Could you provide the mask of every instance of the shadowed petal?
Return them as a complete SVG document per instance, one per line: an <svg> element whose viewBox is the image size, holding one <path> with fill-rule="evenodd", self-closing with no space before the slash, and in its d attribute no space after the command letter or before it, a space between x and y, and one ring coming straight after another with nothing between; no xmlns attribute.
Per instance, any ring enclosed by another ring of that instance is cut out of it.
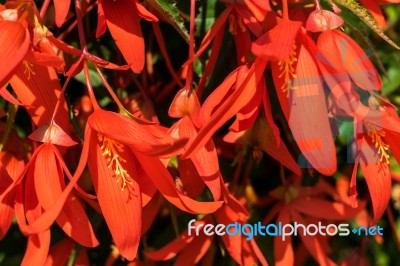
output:
<svg viewBox="0 0 400 266"><path fill-rule="evenodd" d="M118 47L126 61L135 73L139 73L143 70L145 59L144 42L141 29L139 16L135 5L135 1L131 0L121 0L115 1L101 0L99 2L102 6L107 24L109 30Z"/></svg>
<svg viewBox="0 0 400 266"><path fill-rule="evenodd" d="M2 87L6 84L16 68L21 62L29 48L29 34L26 28L21 24L17 22L2 20L0 23L0 45L1 49L0 56L0 87Z"/></svg>

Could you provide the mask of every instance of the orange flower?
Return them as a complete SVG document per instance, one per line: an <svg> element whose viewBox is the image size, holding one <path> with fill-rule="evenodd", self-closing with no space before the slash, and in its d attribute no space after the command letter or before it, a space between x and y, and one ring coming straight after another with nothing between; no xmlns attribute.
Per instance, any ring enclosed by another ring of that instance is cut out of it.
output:
<svg viewBox="0 0 400 266"><path fill-rule="evenodd" d="M169 156L178 152L186 142L186 139L176 140L169 136L164 129L155 124L139 120L133 117L129 118L116 113L102 110L96 110L89 116L85 134L85 142L80 163L87 161L101 209L120 254L129 260L133 260L135 258L141 234L142 212L142 190L151 190L152 185L144 180L149 180L168 201L185 211L192 213L207 213L214 212L223 203L219 202L197 202L185 195L177 189L170 174L162 162L157 156ZM81 173L84 167L77 169L77 173ZM94 150L89 154L89 148Z"/></svg>

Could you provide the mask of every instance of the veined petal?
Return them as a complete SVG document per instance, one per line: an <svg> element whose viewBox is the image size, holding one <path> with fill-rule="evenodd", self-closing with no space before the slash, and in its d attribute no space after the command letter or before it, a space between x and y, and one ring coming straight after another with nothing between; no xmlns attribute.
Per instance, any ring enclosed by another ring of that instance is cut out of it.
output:
<svg viewBox="0 0 400 266"><path fill-rule="evenodd" d="M320 77L318 69L308 47L314 45L307 35L302 34L303 38L298 57L297 76L293 81L293 87L289 95L289 100L290 116L287 118L294 137L302 153L300 159L300 167L308 167L305 158L311 165L311 166L324 175L332 175L336 170L336 152L330 127L322 81Z"/></svg>
<svg viewBox="0 0 400 266"><path fill-rule="evenodd" d="M54 203L60 196L62 192L64 181L64 174L55 156L53 148L51 144L43 144L44 147L37 157L34 169L35 188L39 202L45 211L51 209ZM82 206L77 200L75 196L69 195L63 207L56 220L59 225L64 231L68 235L76 241L84 246L93 247L99 245L90 223Z"/></svg>
<svg viewBox="0 0 400 266"><path fill-rule="evenodd" d="M104 136L101 138L93 134L90 139L85 140L90 142L90 146L92 150L88 158L88 164L94 186L101 209L109 229L116 245L122 256L131 261L136 257L138 247L141 233L142 207L140 188L136 180L137 176L136 165L127 160L133 160L133 155L128 148L111 141L107 143Z"/></svg>
<svg viewBox="0 0 400 266"><path fill-rule="evenodd" d="M140 23L140 20L135 2L130 0L121 0L115 1L101 0L100 2L102 6L107 24L109 30L123 56L134 72L139 74L143 69L145 60L144 41L142 34Z"/></svg>
<svg viewBox="0 0 400 266"><path fill-rule="evenodd" d="M266 60L271 60L275 61L287 59L292 49L293 45L295 41L296 36L302 24L302 22L288 20L277 18L277 25L272 29L263 35L255 41L252 45L251 49L254 54Z"/></svg>
<svg viewBox="0 0 400 266"><path fill-rule="evenodd" d="M2 87L6 84L16 68L21 62L28 50L29 46L29 34L27 30L21 23L12 21L2 20L0 22L0 45L1 49L0 56L0 87Z"/></svg>
<svg viewBox="0 0 400 266"><path fill-rule="evenodd" d="M360 151L360 165L368 187L372 203L374 216L373 224L377 223L385 211L389 202L391 193L391 175L390 171L389 166L385 161L380 160L380 156L377 149L373 144L363 138L358 140L358 144Z"/></svg>
<svg viewBox="0 0 400 266"><path fill-rule="evenodd" d="M97 110L88 117L88 125L102 135L126 145L129 145L133 150L142 152L151 155L167 155L172 153L176 153L183 147L187 140L185 139L175 140L165 132L159 129L157 125L145 125L113 112L102 110Z"/></svg>
<svg viewBox="0 0 400 266"><path fill-rule="evenodd" d="M48 123L51 119L57 101L61 93L61 88L57 74L53 68L45 67L38 65L34 65L27 61L24 61L27 63L20 64L16 70L15 75L11 78L10 83L19 100L27 107L27 110L33 121L36 125L42 125ZM54 119L59 126L68 134L71 130L71 125L69 119L67 106L64 100L62 98L63 103L56 114Z"/></svg>
<svg viewBox="0 0 400 266"><path fill-rule="evenodd" d="M72 146L77 144L77 142L73 141L70 136L63 131L58 125L53 122L52 124L48 125L44 125L35 130L35 131L28 136L29 139L45 143L51 143L57 145L65 146L67 147Z"/></svg>
<svg viewBox="0 0 400 266"><path fill-rule="evenodd" d="M355 84L362 89L370 91L376 90L380 90L382 86L381 80L375 68L369 59L369 57L359 46L355 41L346 34L337 30L329 30L322 32L318 39L318 48L324 57L325 56L324 63L329 65L335 69L337 73L347 72Z"/></svg>

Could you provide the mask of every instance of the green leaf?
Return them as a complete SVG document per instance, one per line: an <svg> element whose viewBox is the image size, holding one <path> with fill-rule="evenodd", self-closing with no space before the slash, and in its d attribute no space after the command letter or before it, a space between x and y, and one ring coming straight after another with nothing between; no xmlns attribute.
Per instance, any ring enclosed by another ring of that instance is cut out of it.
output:
<svg viewBox="0 0 400 266"><path fill-rule="evenodd" d="M366 24L377 34L383 39L395 48L399 50L400 50L400 47L395 43L381 30L373 17L366 8L361 5L354 0L336 0L334 1L341 5L345 7L354 13L360 19Z"/></svg>
<svg viewBox="0 0 400 266"><path fill-rule="evenodd" d="M168 22L170 24L174 27L186 42L189 43L189 35L187 30L184 24L184 22L180 14L180 12L176 6L176 2L172 0L147 0L147 2L161 14Z"/></svg>
<svg viewBox="0 0 400 266"><path fill-rule="evenodd" d="M102 85L102 81L96 71L90 68L89 69L89 75L91 82L92 86L94 87L98 87ZM84 84L86 84L86 81L83 70L73 78L80 82Z"/></svg>

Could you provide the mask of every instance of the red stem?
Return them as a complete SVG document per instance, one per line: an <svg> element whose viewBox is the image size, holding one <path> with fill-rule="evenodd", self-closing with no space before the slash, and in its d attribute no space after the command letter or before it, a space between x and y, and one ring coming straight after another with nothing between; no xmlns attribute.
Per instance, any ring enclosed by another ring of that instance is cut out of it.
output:
<svg viewBox="0 0 400 266"><path fill-rule="evenodd" d="M50 0L45 0L40 10L40 18L43 19L46 12L47 12L50 2Z"/></svg>

